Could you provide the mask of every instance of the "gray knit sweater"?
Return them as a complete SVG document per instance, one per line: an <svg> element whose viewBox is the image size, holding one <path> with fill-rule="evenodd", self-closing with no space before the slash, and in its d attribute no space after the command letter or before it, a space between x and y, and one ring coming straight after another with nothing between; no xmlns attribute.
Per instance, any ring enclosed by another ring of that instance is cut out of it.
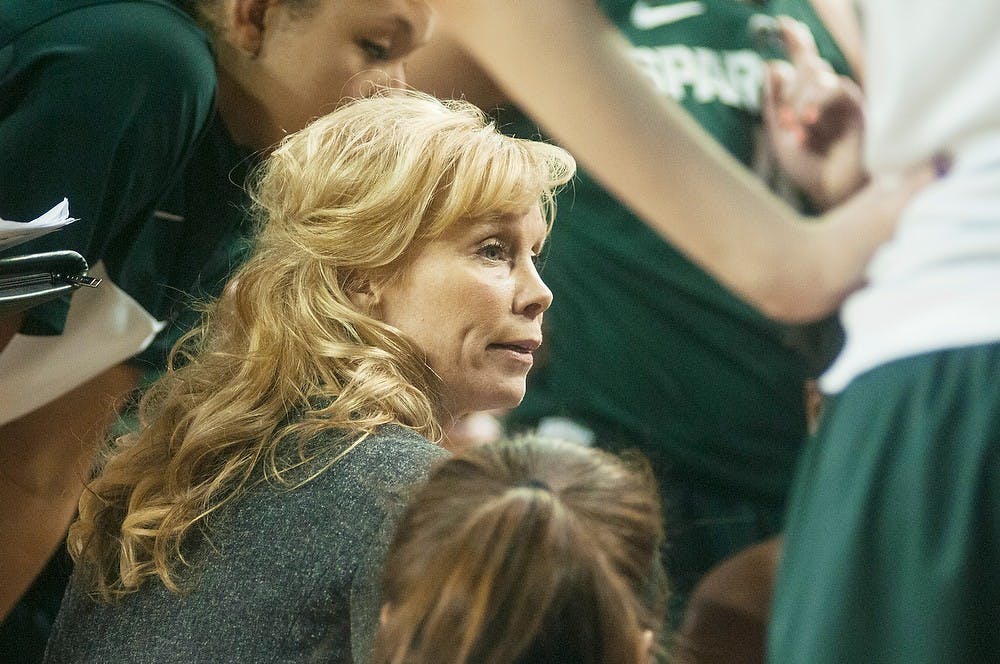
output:
<svg viewBox="0 0 1000 664"><path fill-rule="evenodd" d="M398 426L385 426L315 478L294 489L261 482L229 507L210 528L209 538L189 547L194 562L191 591L183 597L171 594L154 578L120 602L110 605L92 601L74 577L68 589L45 655L47 663L120 662L367 662L379 613L378 578L392 528L404 505L409 486L425 477L430 465L446 453L415 433ZM327 464L338 447L313 440L310 448L333 448L316 466Z"/></svg>

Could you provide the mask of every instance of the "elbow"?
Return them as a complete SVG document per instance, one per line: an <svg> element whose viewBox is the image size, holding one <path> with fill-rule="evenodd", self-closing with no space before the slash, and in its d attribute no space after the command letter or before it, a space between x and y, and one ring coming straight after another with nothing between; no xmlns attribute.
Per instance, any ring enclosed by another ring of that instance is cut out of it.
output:
<svg viewBox="0 0 1000 664"><path fill-rule="evenodd" d="M769 298L768 300L757 304L758 310L771 320L786 324L806 324L822 318L825 312L819 311L808 302L797 300L790 300L786 298Z"/></svg>
<svg viewBox="0 0 1000 664"><path fill-rule="evenodd" d="M779 323L801 325L824 319L836 311L843 299L844 293L833 293L821 287L815 287L807 283L790 284L782 283L766 289L752 300L752 304L766 317Z"/></svg>
<svg viewBox="0 0 1000 664"><path fill-rule="evenodd" d="M847 295L862 284L861 268L845 269L837 261L832 261L821 242L814 251L809 245L799 252L783 251L766 261L767 268L758 271L749 300L767 317L782 324L808 324L828 317L838 309Z"/></svg>

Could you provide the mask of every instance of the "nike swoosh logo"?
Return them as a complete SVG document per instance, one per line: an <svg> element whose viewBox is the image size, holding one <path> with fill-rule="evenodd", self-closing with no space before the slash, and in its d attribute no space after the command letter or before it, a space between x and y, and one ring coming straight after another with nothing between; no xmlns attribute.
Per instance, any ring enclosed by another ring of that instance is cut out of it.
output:
<svg viewBox="0 0 1000 664"><path fill-rule="evenodd" d="M647 0L640 0L633 5L630 15L631 21L635 27L641 30L649 30L679 21L688 18L704 14L706 10L705 3L698 1L683 2L669 5L653 6L649 5Z"/></svg>

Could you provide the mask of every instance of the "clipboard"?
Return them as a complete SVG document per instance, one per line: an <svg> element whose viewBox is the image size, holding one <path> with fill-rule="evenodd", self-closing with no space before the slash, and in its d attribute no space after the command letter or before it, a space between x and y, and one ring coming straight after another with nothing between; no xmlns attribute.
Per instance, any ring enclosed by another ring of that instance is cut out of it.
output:
<svg viewBox="0 0 1000 664"><path fill-rule="evenodd" d="M21 255L0 259L0 316L11 314L30 308L67 294L80 287L97 287L102 279L86 275L89 267L84 257L77 252L65 250Z"/></svg>

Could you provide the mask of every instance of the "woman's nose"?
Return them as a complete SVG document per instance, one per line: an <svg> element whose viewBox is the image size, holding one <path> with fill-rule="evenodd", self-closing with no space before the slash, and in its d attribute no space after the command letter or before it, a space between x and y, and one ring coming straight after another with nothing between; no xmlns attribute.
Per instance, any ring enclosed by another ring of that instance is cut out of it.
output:
<svg viewBox="0 0 1000 664"><path fill-rule="evenodd" d="M554 296L542 279L533 261L527 261L523 274L519 277L520 281L517 298L515 302L515 311L530 318L534 318L540 315L550 307Z"/></svg>

